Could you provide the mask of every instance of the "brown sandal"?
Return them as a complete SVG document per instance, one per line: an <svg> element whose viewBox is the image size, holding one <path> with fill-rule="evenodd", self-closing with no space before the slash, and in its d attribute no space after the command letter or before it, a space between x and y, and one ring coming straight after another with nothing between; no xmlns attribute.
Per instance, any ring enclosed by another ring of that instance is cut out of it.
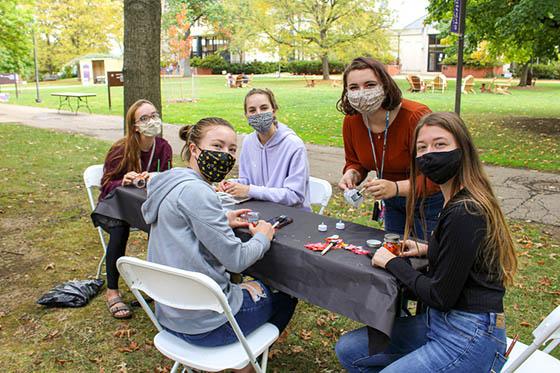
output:
<svg viewBox="0 0 560 373"><path fill-rule="evenodd" d="M131 317L132 313L128 307L120 296L116 296L106 301L107 306L109 311L114 318L119 319L127 319ZM118 313L123 311L127 311L122 315L117 315ZM122 302L122 306L118 306L116 305Z"/></svg>

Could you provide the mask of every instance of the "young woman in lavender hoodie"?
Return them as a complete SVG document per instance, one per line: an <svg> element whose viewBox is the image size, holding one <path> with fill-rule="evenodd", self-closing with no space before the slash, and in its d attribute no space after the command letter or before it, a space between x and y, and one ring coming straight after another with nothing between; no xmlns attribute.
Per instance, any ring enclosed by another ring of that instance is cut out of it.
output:
<svg viewBox="0 0 560 373"><path fill-rule="evenodd" d="M277 120L275 115L278 109L278 105L272 92L268 89L262 89L254 88L249 91L245 98L244 105L245 114L249 124L256 130L244 139L239 162L239 178L225 181L219 184L218 189L238 197L249 197L255 199L269 201L289 206L310 209L309 184L309 167L305 145L295 132Z"/></svg>

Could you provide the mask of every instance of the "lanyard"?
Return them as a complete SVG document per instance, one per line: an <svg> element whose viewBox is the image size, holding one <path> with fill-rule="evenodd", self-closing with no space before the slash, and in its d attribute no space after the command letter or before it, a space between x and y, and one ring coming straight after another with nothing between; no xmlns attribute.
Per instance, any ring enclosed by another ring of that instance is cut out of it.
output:
<svg viewBox="0 0 560 373"><path fill-rule="evenodd" d="M381 165L381 169L378 168L378 164L375 150L375 146L372 137L371 130L368 123L366 114L363 118L367 128L370 142L372 149L373 157L375 164L376 171L379 179L383 179L384 166L385 156L386 152L387 138L389 123L389 111L386 111L384 137L382 155Z"/></svg>
<svg viewBox="0 0 560 373"><path fill-rule="evenodd" d="M155 151L155 148L156 142L154 137L154 142L151 150L151 154L147 165L146 171L149 172L150 172L150 168L152 163Z"/></svg>

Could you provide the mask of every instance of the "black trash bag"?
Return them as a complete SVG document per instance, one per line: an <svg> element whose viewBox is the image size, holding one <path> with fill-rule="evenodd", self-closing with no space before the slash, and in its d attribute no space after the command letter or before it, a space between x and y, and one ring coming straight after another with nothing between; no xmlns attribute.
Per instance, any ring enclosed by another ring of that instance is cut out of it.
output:
<svg viewBox="0 0 560 373"><path fill-rule="evenodd" d="M89 301L91 299L97 295L104 283L104 279L95 279L93 280L79 280L69 281L58 285L40 297L37 301L37 303L48 307L81 307L86 305Z"/></svg>

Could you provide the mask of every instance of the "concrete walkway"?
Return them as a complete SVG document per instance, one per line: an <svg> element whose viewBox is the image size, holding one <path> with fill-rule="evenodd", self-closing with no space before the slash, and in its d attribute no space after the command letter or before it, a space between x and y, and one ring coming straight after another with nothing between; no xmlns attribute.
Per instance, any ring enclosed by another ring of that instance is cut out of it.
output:
<svg viewBox="0 0 560 373"><path fill-rule="evenodd" d="M510 218L547 224L556 226L560 226L560 174L549 173L520 169L491 166L487 166L486 170L491 179L492 185L502 204L504 211ZM77 133L112 142L123 136L123 122L121 117L117 116L93 115L81 113L75 115L68 112L57 113L57 110L5 104L0 104L0 122L19 123L35 127ZM336 185L340 177L344 161L343 149L307 144L311 175L325 179ZM164 136L171 144L176 153L180 152L182 144L177 135L179 126L171 125L164 125Z"/></svg>

